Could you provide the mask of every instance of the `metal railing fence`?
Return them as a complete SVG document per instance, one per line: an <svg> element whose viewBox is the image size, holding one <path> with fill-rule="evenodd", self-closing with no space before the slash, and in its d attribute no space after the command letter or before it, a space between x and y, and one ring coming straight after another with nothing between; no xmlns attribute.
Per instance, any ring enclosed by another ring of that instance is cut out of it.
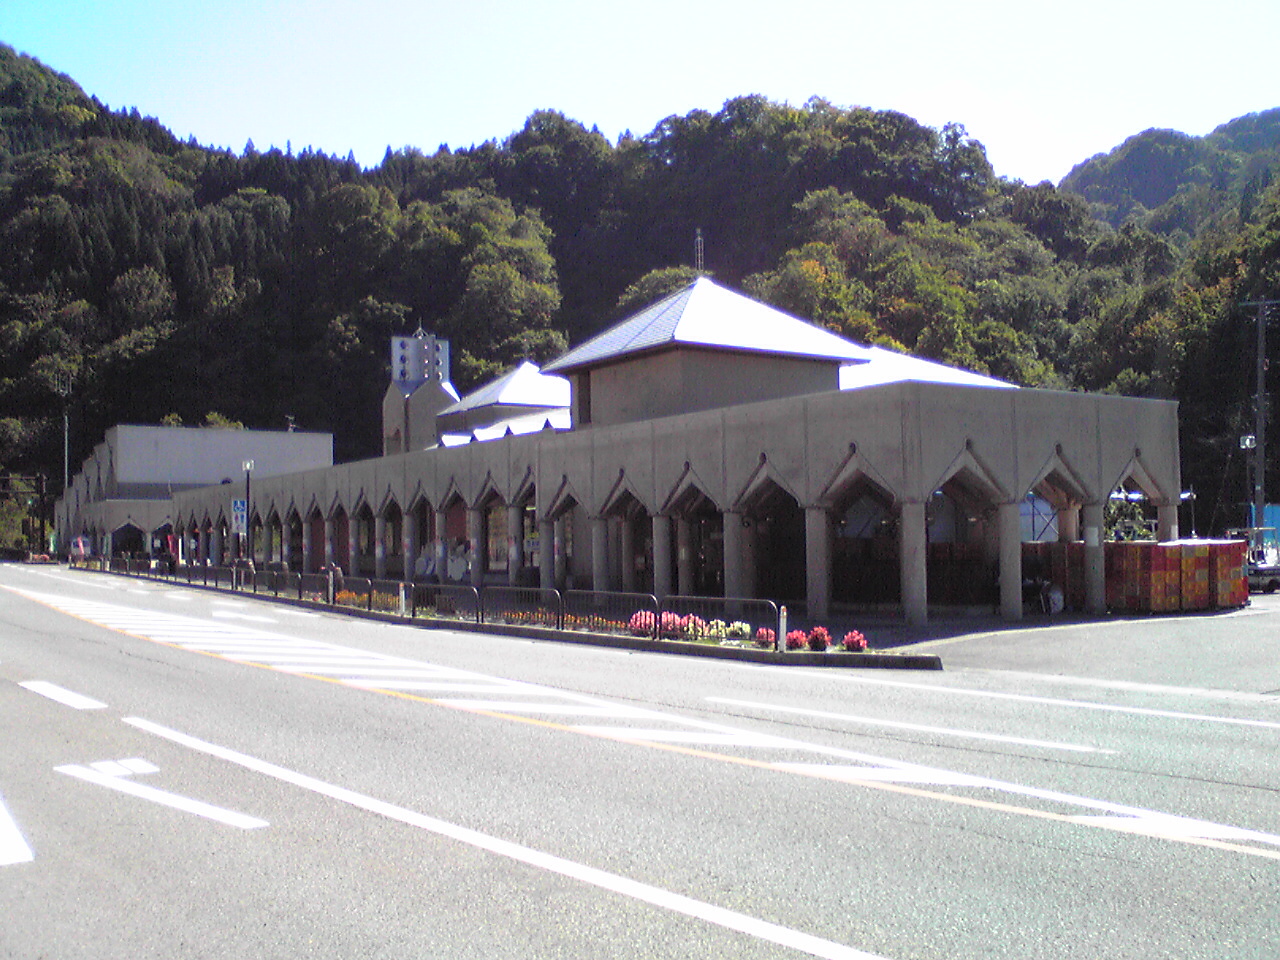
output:
<svg viewBox="0 0 1280 960"><path fill-rule="evenodd" d="M247 565L224 566L114 557L106 566L110 572L167 579L223 589L283 596L313 603L371 611L417 619L428 618L648 638L711 643L739 642L771 647L782 632L779 605L763 599L686 596L669 596L660 601L652 594L606 591L560 590L502 585L481 586L412 582L344 576L336 571L301 573L278 569L256 570Z"/></svg>

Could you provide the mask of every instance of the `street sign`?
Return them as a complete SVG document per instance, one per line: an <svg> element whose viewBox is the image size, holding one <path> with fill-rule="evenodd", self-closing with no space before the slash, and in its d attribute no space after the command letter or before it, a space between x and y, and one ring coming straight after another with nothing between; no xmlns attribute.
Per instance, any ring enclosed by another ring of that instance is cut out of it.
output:
<svg viewBox="0 0 1280 960"><path fill-rule="evenodd" d="M248 528L248 503L247 499L241 499L237 498L232 500L232 533L238 535L247 534Z"/></svg>

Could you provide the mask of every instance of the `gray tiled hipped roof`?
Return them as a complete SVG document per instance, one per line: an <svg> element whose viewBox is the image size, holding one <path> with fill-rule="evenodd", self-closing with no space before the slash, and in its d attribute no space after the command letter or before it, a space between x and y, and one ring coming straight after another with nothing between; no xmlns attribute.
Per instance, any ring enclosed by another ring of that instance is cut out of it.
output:
<svg viewBox="0 0 1280 960"><path fill-rule="evenodd" d="M604 364L627 356L680 345L795 356L842 363L866 362L869 358L867 349L811 324L718 285L702 276L687 287L655 303L559 357L544 368L545 373L559 373Z"/></svg>

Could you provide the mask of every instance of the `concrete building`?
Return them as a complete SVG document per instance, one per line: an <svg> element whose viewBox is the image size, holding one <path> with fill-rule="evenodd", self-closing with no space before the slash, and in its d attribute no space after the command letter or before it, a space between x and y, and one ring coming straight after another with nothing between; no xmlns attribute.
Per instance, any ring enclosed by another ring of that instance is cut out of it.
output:
<svg viewBox="0 0 1280 960"><path fill-rule="evenodd" d="M1140 489L1157 508L1161 539L1177 539L1180 480L1176 403L1029 389L851 342L701 279L563 355L542 372L568 379L570 419L542 411L530 433L508 428L498 396L464 407L474 427L463 444L419 449L324 469L255 480L250 520L256 557L312 571L334 561L351 573L391 579L430 571L471 581L692 595L766 597L802 606L814 618L845 606L894 605L911 622L925 622L931 603L996 603L1011 620L1022 616L1022 511L1032 497L1056 513L1056 536L1077 543L1083 567L1083 607L1104 611L1103 507L1116 488ZM229 525L233 490L216 487L174 492L171 515L187 542L209 544ZM470 562L451 571L449 561L464 549Z"/></svg>
<svg viewBox="0 0 1280 960"><path fill-rule="evenodd" d="M254 479L333 466L333 435L326 433L284 432L134 425L112 427L70 482L69 488L55 506L55 527L60 550L75 536L88 536L96 553L103 555L155 555L167 551L167 538L174 534L173 494L218 484L244 497L245 461L252 461Z"/></svg>

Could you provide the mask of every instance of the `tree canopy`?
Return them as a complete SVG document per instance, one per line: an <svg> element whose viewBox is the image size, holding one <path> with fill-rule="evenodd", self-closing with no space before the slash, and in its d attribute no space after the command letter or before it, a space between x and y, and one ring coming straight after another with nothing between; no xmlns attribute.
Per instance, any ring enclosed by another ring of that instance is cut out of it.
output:
<svg viewBox="0 0 1280 960"><path fill-rule="evenodd" d="M705 269L719 280L844 335L960 365L1029 386L1110 391L1181 400L1185 476L1221 523L1238 522L1245 482L1233 447L1248 413L1252 319L1235 305L1280 296L1280 109L1232 121L1203 138L1150 130L1075 168L1059 188L996 177L982 146L957 123L933 130L903 114L813 100L795 107L752 95L665 119L647 134L610 139L555 110L539 110L511 135L463 149L391 151L372 169L309 149L230 152L176 139L157 120L105 106L36 61L0 45L0 473L60 473L62 384L69 380L76 460L115 422L202 422L208 412L249 427L333 430L340 460L376 454L389 337L421 327L452 341L455 385L466 391L524 357L541 362L693 277L695 233L705 238Z"/></svg>

